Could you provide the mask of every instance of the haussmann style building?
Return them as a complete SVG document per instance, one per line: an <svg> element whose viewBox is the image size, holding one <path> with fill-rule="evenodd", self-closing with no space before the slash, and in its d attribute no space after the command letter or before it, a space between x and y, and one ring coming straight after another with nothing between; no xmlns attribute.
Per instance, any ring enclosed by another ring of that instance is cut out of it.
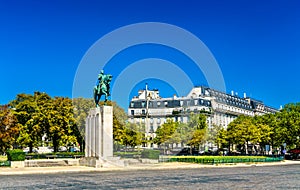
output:
<svg viewBox="0 0 300 190"><path fill-rule="evenodd" d="M164 123L165 123L169 117L175 121L183 122L185 123L189 121L189 117L191 113L204 113L207 117L208 130L215 126L221 126L226 128L228 124L240 115L246 115L250 116L261 115L268 113L274 113L279 110L266 105L261 101L248 97L244 93L244 97L240 97L232 92L229 94L203 86L194 87L187 96L181 97L176 96L165 98L160 97L158 89L149 90L146 84L146 88L138 91L138 95L132 98L129 104L128 111L128 116L129 122L143 124L145 125L145 136L150 140L155 137L155 131ZM153 147L153 144L149 145L143 145Z"/></svg>

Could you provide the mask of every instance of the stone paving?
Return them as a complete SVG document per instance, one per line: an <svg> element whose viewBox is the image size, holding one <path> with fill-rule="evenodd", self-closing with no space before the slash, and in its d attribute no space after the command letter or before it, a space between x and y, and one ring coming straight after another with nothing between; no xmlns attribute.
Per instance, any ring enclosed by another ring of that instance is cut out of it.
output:
<svg viewBox="0 0 300 190"><path fill-rule="evenodd" d="M0 189L10 190L11 189L44 189L68 189L72 190L77 189L97 189L110 190L129 189L142 190L146 189L161 190L172 190L177 189L182 190L189 189L193 190L198 189L205 189L210 190L221 189L219 190L228 189L266 189L270 190L293 189L299 189L300 185L300 165L295 162L285 162L285 163L237 165L229 166L208 166L202 167L197 165L182 163L175 163L159 164L154 167L139 167L139 169L132 167L114 171L110 168L100 168L93 171L85 171L81 168L76 172L68 170L56 168L56 170L64 173L59 173L52 174L47 171L43 174L39 174L9 175L2 175L0 182ZM71 167L75 170L76 167Z"/></svg>

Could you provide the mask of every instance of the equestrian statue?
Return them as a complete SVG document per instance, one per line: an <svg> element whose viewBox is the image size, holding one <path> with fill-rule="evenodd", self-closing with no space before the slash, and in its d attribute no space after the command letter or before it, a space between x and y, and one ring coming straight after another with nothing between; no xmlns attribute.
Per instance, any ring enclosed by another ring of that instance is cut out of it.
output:
<svg viewBox="0 0 300 190"><path fill-rule="evenodd" d="M102 95L106 96L104 101L106 104L108 96L110 96L110 83L112 79L112 75L108 74L105 75L103 70L101 70L99 76L98 74L98 78L96 86L94 88L94 98L96 106L97 107L99 107L99 102Z"/></svg>

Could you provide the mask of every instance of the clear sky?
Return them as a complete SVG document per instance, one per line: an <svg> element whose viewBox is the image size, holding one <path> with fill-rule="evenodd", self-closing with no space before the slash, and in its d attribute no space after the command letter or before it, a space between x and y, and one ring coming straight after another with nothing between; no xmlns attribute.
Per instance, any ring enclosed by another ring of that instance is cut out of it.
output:
<svg viewBox="0 0 300 190"><path fill-rule="evenodd" d="M114 30L130 24L146 22L158 22L171 24L183 28L196 36L204 43L214 56L223 74L227 92L234 90L241 96L245 92L252 97L263 101L268 105L278 108L282 105L292 102L300 102L300 2L296 0L286 1L282 0L258 1L253 0L233 1L182 0L120 1L111 1L42 0L31 1L0 0L0 45L1 83L0 104L5 104L14 99L18 93L32 93L36 91L46 92L52 96L65 96L72 97L72 87L77 68L89 48L100 38ZM190 76L194 85L208 85L204 77L195 72L190 60L172 49L157 45L142 44L130 48L117 54L114 58L117 62L122 62L123 66L145 58L159 58L175 63L181 68L183 61L187 67L183 68L184 72ZM149 83L149 88L158 88L164 97L173 96L175 85L186 85L178 83L171 85L154 77L154 79L141 80L139 84L130 87L130 96L137 95L137 88L143 88L145 83ZM112 73L115 81L123 70L108 63L105 68L105 72ZM125 108L129 97L123 97L123 102L119 103ZM177 94L182 97L187 94ZM133 85L130 81L127 85ZM166 71L166 75L171 74Z"/></svg>

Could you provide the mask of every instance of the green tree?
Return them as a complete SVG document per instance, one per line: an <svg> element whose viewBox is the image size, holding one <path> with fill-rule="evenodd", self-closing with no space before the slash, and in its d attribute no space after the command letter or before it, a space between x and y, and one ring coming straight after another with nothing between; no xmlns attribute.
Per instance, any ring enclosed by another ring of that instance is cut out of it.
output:
<svg viewBox="0 0 300 190"><path fill-rule="evenodd" d="M24 94L18 94L15 100L11 101L10 104L14 111L14 115L16 116L18 121L20 125L20 134L17 140L20 146L28 146L31 153L33 148L41 145L42 137L45 133L45 123L46 125L45 117L46 113L44 110L44 106L51 100L50 96L45 93L35 92L34 95Z"/></svg>
<svg viewBox="0 0 300 190"><path fill-rule="evenodd" d="M230 142L228 138L227 131L226 129L222 128L219 130L218 131L216 136L215 142L217 145L219 150L221 147L221 149L228 148L230 149Z"/></svg>
<svg viewBox="0 0 300 190"><path fill-rule="evenodd" d="M300 129L300 103L292 103L285 105L283 109L278 113L277 114L277 127L275 132L279 134L280 134L281 138L278 138L279 142L278 141L277 145L284 143L286 143L288 148L292 148L300 145L299 143Z"/></svg>
<svg viewBox="0 0 300 190"><path fill-rule="evenodd" d="M15 144L17 138L19 133L19 127L20 127L14 114L12 114L11 110L3 110L1 111L0 112L0 153L3 154L8 149Z"/></svg>
<svg viewBox="0 0 300 190"><path fill-rule="evenodd" d="M71 100L68 98L57 97L53 99L45 93L36 92L32 95L24 94L17 95L16 99L10 102L11 107L14 109L14 113L17 118L20 125L20 134L17 141L21 146L27 146L30 148L30 152L32 152L32 148L42 145L42 137L46 137L47 139L52 141L55 151L57 151L59 145L66 145L69 143L77 143L76 133L78 137L78 134L73 113L73 108Z"/></svg>
<svg viewBox="0 0 300 190"><path fill-rule="evenodd" d="M156 132L156 136L153 141L159 145L164 144L164 155L166 152L166 147L168 143L169 145L169 141L172 137L176 130L178 126L178 122L176 122L171 119L167 119L166 123L162 124L162 126L157 129Z"/></svg>
<svg viewBox="0 0 300 190"><path fill-rule="evenodd" d="M85 125L86 119L90 109L96 106L93 99L89 98L74 98L73 100L72 98L74 111L74 116L76 124L78 130L77 130L79 134L76 134L78 142L80 145L80 151L84 152L85 141L84 143L85 129Z"/></svg>
<svg viewBox="0 0 300 190"><path fill-rule="evenodd" d="M213 126L207 130L207 139L206 139L208 143L213 143L211 144L217 143L218 146L217 140L219 131L224 128L220 125L215 125L214 123Z"/></svg>
<svg viewBox="0 0 300 190"><path fill-rule="evenodd" d="M179 134L180 141L178 142L181 143L181 147L182 147L187 144L192 137L192 134L190 132L189 127L187 123L183 123L182 122L178 123L178 126L176 130L176 133Z"/></svg>
<svg viewBox="0 0 300 190"><path fill-rule="evenodd" d="M127 149L127 146L131 146L133 148L138 145L140 145L142 144L142 140L144 135L144 130L145 130L143 126L141 125L136 124L132 123L126 123L126 125L122 134L123 134L120 140L120 144L121 142Z"/></svg>
<svg viewBox="0 0 300 190"><path fill-rule="evenodd" d="M233 121L229 124L227 130L228 138L234 143L243 146L244 148L245 153L248 154L248 147L250 142L253 144L260 142L261 134L261 130L254 124L253 119L252 117L248 116L240 115Z"/></svg>
<svg viewBox="0 0 300 190"><path fill-rule="evenodd" d="M265 145L269 145L272 144L272 137L274 132L272 131L273 119L271 118L274 118L274 114L267 114L260 116L256 116L253 118L253 122L256 127L257 127L259 132L260 132L258 135L259 139L258 141L260 146L261 152L264 152L264 149Z"/></svg>
<svg viewBox="0 0 300 190"><path fill-rule="evenodd" d="M191 155L192 153L192 147L197 147L199 151L199 149L201 144L202 144L206 141L207 135L207 127L206 116L203 114L193 114L193 112L190 116L190 121L188 122L189 132L191 134L191 138L188 142L188 143L191 147L190 152Z"/></svg>
<svg viewBox="0 0 300 190"><path fill-rule="evenodd" d="M53 144L54 152L57 152L60 145L70 145L75 144L77 143L77 139L75 135L76 134L76 130L78 130L76 125L75 120L73 113L73 107L71 99L62 97L55 97L51 102L51 103L47 109L47 124L46 131L47 137L51 140Z"/></svg>

